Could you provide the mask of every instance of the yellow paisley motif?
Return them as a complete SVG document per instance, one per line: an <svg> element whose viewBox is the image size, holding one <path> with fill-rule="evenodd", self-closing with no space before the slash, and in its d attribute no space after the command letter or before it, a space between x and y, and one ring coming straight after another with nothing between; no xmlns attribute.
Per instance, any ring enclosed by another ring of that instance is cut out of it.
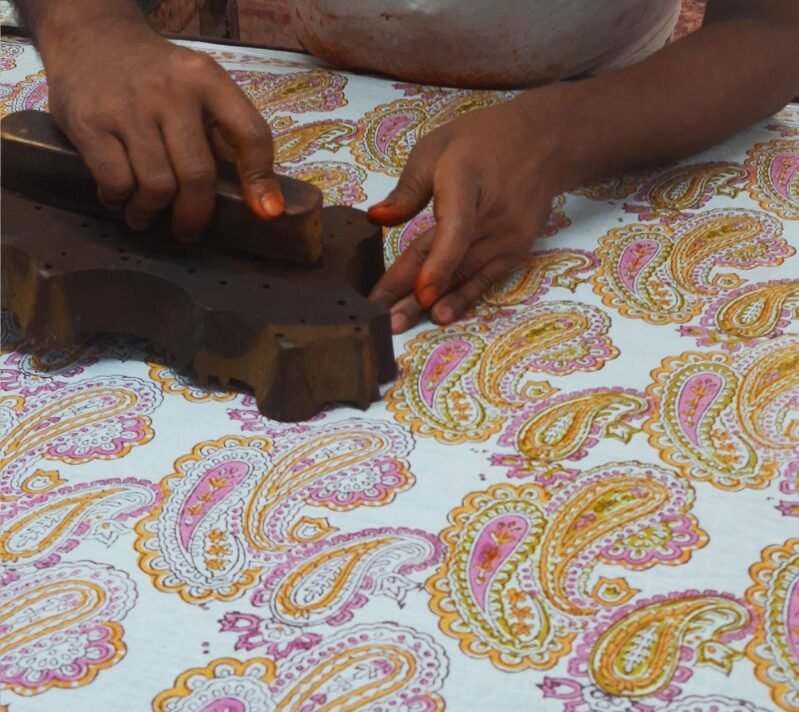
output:
<svg viewBox="0 0 799 712"><path fill-rule="evenodd" d="M711 190L714 194L735 197L740 190L733 184L747 176L747 171L741 166L729 163L713 162L689 165L666 173L654 182L646 193L646 203L641 209L669 218L679 216L683 211L695 209L701 205L705 197Z"/></svg>
<svg viewBox="0 0 799 712"><path fill-rule="evenodd" d="M626 475L603 480L588 490L581 491L569 502L569 506L561 508L550 523L542 543L539 566L541 584L548 602L565 613L576 616L593 614L593 609L579 606L570 598L565 588L568 570L586 549L594 545L596 541L610 533L660 510L670 500L668 487L654 480ZM581 568L580 581L583 589L592 570L591 565ZM684 561L690 557L690 550L684 550Z"/></svg>
<svg viewBox="0 0 799 712"><path fill-rule="evenodd" d="M646 412L648 404L645 399L631 394L610 390L606 390L577 396L540 410L526 422L518 432L517 446L521 455L531 462L536 461L555 463L568 458L579 450L595 427L601 427L603 434L611 434L624 441L629 440L631 428L623 422L624 418Z"/></svg>
<svg viewBox="0 0 799 712"><path fill-rule="evenodd" d="M320 150L336 151L353 138L356 132L356 126L349 122L331 119L325 119L308 124L293 126L281 131L275 131L274 137L275 164L280 165L298 162L313 149Z"/></svg>
<svg viewBox="0 0 799 712"><path fill-rule="evenodd" d="M573 290L582 281L577 275L592 265L589 255L571 251L554 251L534 255L529 258L527 264L512 275L506 281L495 286L484 295L484 303L493 306L512 306L522 304L537 294L548 276L555 286L564 287Z"/></svg>
<svg viewBox="0 0 799 712"><path fill-rule="evenodd" d="M18 458L43 444L80 427L101 419L110 419L130 411L137 402L136 393L123 387L104 386L100 388L89 389L66 395L43 408L39 409L17 422L0 442L0 471L6 468ZM94 454L91 459L114 459L123 457L135 446L149 442L153 435L153 431L149 426L149 419L141 418L143 437L135 442L128 442L121 445L121 449L112 456ZM106 403L101 410L90 408L84 411L81 406L90 402L101 394ZM58 460L75 465L78 461L66 456L59 456ZM68 411L69 417L63 417ZM48 427L41 427L44 422ZM79 462L86 462L85 458Z"/></svg>
<svg viewBox="0 0 799 712"><path fill-rule="evenodd" d="M790 606L796 610L799 599L799 538L793 538L780 545L771 546L763 550L761 561L750 567L750 574L754 584L746 591L745 598L759 612L754 637L746 647L745 654L754 664L757 678L771 689L772 700L784 710L794 710L799 708L799 659L794 652L799 646L799 631L790 628L796 614L791 615Z"/></svg>
<svg viewBox="0 0 799 712"><path fill-rule="evenodd" d="M76 521L80 519L98 503L112 498L126 489L122 487L111 487L102 490L71 496L38 506L23 516L16 519L7 527L8 522L4 522L0 531L0 558L9 563L25 563L26 559L39 556L53 544L59 541L63 534L71 530ZM9 544L25 529L32 529L36 532L35 546L21 549L15 547L9 548Z"/></svg>
<svg viewBox="0 0 799 712"><path fill-rule="evenodd" d="M762 208L786 220L799 220L799 169L799 142L791 139L778 139L765 143L758 144L748 152L746 163L751 175L747 188L750 195ZM783 164L774 177L773 173L774 164L779 159ZM775 185L775 176L779 185Z"/></svg>
<svg viewBox="0 0 799 712"><path fill-rule="evenodd" d="M625 616L610 626L594 644L589 661L589 670L596 684L609 695L629 697L644 697L656 695L666 689L673 678L681 660L681 649L685 644L697 648L700 662L712 664L728 672L734 660L739 654L718 641L722 636L742 630L748 625L750 618L748 610L736 601L719 596L699 594L649 604Z"/></svg>
<svg viewBox="0 0 799 712"><path fill-rule="evenodd" d="M741 341L752 340L768 336L778 326L781 315L785 311L793 312L795 317L799 319L799 281L789 283L767 284L733 297L719 308L715 318L719 330L726 336Z"/></svg>

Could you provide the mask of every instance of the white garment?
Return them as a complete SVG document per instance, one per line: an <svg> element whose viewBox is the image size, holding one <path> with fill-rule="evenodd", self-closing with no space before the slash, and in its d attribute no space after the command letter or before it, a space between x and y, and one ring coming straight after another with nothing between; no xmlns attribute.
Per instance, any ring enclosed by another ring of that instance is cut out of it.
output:
<svg viewBox="0 0 799 712"><path fill-rule="evenodd" d="M639 60L667 43L680 12L680 0L379 0L375 2L354 2L350 0L295 0L295 25L300 42L313 54L338 66L381 72L407 80L437 84L479 86L528 85L622 66Z"/></svg>

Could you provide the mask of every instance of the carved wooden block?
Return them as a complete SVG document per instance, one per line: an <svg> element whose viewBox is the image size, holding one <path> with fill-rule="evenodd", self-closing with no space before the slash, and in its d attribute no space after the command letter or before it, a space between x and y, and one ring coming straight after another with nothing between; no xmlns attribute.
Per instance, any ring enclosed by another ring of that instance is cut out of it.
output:
<svg viewBox="0 0 799 712"><path fill-rule="evenodd" d="M155 233L134 233L115 220L91 217L31 200L3 187L2 194L2 304L16 314L27 338L38 347L60 347L77 344L99 332L140 336L161 344L172 356L171 366L193 374L201 385L217 384L234 388L243 383L252 387L261 413L278 420L295 421L310 418L329 403L346 402L365 408L379 396L378 384L392 379L395 369L388 312L364 297L383 272L382 234L361 211L344 207L325 208L321 214L323 254L312 266L222 250L210 241L187 245ZM5 184L9 174L4 162L2 178Z"/></svg>

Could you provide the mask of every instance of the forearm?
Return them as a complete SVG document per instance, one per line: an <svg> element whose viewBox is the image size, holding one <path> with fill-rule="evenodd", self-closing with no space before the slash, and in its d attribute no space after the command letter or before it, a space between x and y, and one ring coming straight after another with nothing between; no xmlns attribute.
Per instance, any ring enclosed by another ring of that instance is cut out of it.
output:
<svg viewBox="0 0 799 712"><path fill-rule="evenodd" d="M771 11L744 13L707 24L702 30L673 44L633 67L577 82L555 85L552 100L563 104L557 114L571 118L561 123L563 170L561 189L568 190L584 183L639 166L676 160L710 147L784 106L799 90L799 14L778 1L762 4L773 7ZM750 3L725 0L735 5L750 8Z"/></svg>
<svg viewBox="0 0 799 712"><path fill-rule="evenodd" d="M70 46L77 38L89 36L96 32L101 32L109 23L123 23L147 28L146 19L136 0L69 0L69 2L55 2L51 0L15 0L15 4L27 29L32 35L46 66L56 59L62 51L69 51Z"/></svg>

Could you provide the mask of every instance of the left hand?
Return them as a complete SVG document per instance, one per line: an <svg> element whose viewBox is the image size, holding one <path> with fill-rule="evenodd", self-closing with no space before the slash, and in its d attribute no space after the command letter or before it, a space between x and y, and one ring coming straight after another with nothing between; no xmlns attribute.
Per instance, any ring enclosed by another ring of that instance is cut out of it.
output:
<svg viewBox="0 0 799 712"><path fill-rule="evenodd" d="M457 319L493 285L523 261L549 217L553 197L562 190L557 94L548 87L527 92L514 101L461 116L420 140L413 150L396 187L384 201L370 208L369 217L383 226L397 226L422 211L432 196L436 225L418 237L393 264L372 291L370 298L391 308L392 332L401 333L415 325L427 310L438 324L449 324Z"/></svg>

